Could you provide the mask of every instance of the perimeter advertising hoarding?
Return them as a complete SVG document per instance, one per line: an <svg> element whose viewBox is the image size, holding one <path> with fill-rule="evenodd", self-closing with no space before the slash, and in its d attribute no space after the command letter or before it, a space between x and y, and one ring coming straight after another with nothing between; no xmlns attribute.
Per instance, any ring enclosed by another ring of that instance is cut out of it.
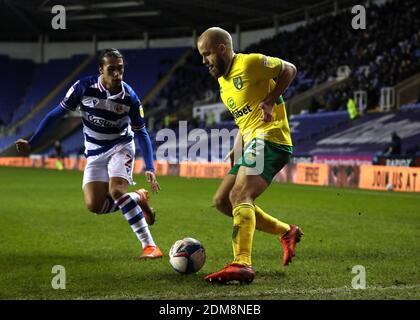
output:
<svg viewBox="0 0 420 320"><path fill-rule="evenodd" d="M223 178L227 173L232 166L228 163L200 163L188 162L184 162L179 164L179 175L183 177L211 178Z"/></svg>
<svg viewBox="0 0 420 320"><path fill-rule="evenodd" d="M329 165L330 170L329 171L329 186L346 187L350 187L357 188L359 184L360 170L360 166L354 165Z"/></svg>
<svg viewBox="0 0 420 320"><path fill-rule="evenodd" d="M401 167L379 166L362 165L360 168L359 188L364 189L396 191L409 192L420 192L420 168L416 167Z"/></svg>
<svg viewBox="0 0 420 320"><path fill-rule="evenodd" d="M314 185L328 185L329 179L329 167L327 164L303 163L296 164L296 169L293 178L293 183L301 184Z"/></svg>
<svg viewBox="0 0 420 320"><path fill-rule="evenodd" d="M326 186L326 185L342 187L357 187L362 189L381 190L391 190L403 192L420 192L420 167L400 167L365 165L336 165L316 163L299 163L287 165L279 172L273 181L282 182L288 182L300 184ZM226 163L203 163L187 162L172 165L162 161L155 161L156 174L159 176L171 175L187 177L206 178L223 178L227 173L230 168L230 164ZM0 166L47 168L54 169L56 159L52 158L32 157L34 158L22 157L12 157L8 158L0 158ZM86 159L82 158L64 158L63 162L65 170L84 170L86 163ZM134 173L139 174L144 167L143 160L136 160L135 164Z"/></svg>

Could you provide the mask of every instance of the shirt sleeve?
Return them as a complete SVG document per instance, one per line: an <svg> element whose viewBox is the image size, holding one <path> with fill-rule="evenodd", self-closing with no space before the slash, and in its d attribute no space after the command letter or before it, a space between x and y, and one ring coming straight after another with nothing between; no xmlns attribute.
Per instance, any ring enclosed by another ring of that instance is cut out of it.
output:
<svg viewBox="0 0 420 320"><path fill-rule="evenodd" d="M134 92L132 93L133 105L130 110L130 117L132 129L135 133L137 137L138 143L142 153L145 163L146 167L146 171L154 172L153 153L153 147L148 133L146 129L144 115L144 111L140 100Z"/></svg>
<svg viewBox="0 0 420 320"><path fill-rule="evenodd" d="M272 57L261 54L249 54L246 59L245 64L249 74L258 80L264 80L273 79L277 77L283 68L283 64L281 59L276 57Z"/></svg>
<svg viewBox="0 0 420 320"><path fill-rule="evenodd" d="M133 104L131 108L129 113L131 122L132 129L136 132L145 127L144 111L140 99L136 96L138 95L134 95L133 98Z"/></svg>
<svg viewBox="0 0 420 320"><path fill-rule="evenodd" d="M138 140L138 143L142 153L144 159L146 171L149 171L154 172L154 164L153 160L154 160L152 143L150 139L150 137L145 127L144 127L138 131L136 131L136 135Z"/></svg>
<svg viewBox="0 0 420 320"><path fill-rule="evenodd" d="M68 112L69 111L57 105L54 109L49 112L43 119L38 126L35 132L32 136L28 141L31 146L33 146L37 144L46 133L50 132L50 131L54 126L57 121L65 116Z"/></svg>
<svg viewBox="0 0 420 320"><path fill-rule="evenodd" d="M75 111L78 106L81 102L81 101L83 94L83 87L79 80L77 82L73 84L67 92L64 98L61 102L60 105L65 109L69 111Z"/></svg>

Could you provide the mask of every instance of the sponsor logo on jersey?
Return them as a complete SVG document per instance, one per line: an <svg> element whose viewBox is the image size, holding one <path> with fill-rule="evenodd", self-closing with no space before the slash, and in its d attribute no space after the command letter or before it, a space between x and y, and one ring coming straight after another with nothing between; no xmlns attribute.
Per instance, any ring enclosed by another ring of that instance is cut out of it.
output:
<svg viewBox="0 0 420 320"><path fill-rule="evenodd" d="M231 113L233 115L234 119L240 118L241 117L252 112L252 110L250 106L246 106L239 110L232 110Z"/></svg>
<svg viewBox="0 0 420 320"><path fill-rule="evenodd" d="M227 100L227 105L229 109L233 109L237 106L236 105L232 97L229 97Z"/></svg>
<svg viewBox="0 0 420 320"><path fill-rule="evenodd" d="M95 125L102 127L119 127L119 124L115 124L105 119L96 117L92 115L88 115L87 119L92 123Z"/></svg>

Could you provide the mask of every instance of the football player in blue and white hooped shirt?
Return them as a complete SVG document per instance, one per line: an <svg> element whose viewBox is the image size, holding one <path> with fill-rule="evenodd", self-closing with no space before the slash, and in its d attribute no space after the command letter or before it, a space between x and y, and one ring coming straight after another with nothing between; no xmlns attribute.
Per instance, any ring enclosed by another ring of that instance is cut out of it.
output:
<svg viewBox="0 0 420 320"><path fill-rule="evenodd" d="M82 116L85 151L87 162L83 179L83 189L86 206L91 212L102 214L114 212L120 209L141 243L143 248L140 258L155 258L162 257L162 253L155 243L147 225L154 223L154 213L148 210L143 212L140 205L148 195L142 189L128 194L128 186L133 184L132 174L135 157L135 149L134 136L137 137L146 165L145 173L153 192L157 192L160 188L154 173L153 151L150 139L145 126L142 105L137 95L129 85L122 81L124 70L124 60L122 54L116 49L105 49L100 56L99 65L99 75L90 76L77 81L69 90L62 102L46 115L31 138L27 141L23 139L16 140L16 147L19 152L30 152L31 146L35 145L57 120L61 119L69 112L80 108Z"/></svg>

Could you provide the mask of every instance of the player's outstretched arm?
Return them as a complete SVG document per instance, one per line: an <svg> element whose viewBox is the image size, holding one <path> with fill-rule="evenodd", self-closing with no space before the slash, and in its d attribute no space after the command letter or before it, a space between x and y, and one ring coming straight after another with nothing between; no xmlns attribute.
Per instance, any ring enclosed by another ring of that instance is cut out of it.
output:
<svg viewBox="0 0 420 320"><path fill-rule="evenodd" d="M275 103L280 96L284 94L285 91L295 77L297 73L297 69L292 63L282 60L282 64L283 66L276 80L276 84L274 88L265 99L261 102L259 106L262 111L262 120L265 122L270 122L272 119L273 108Z"/></svg>
<svg viewBox="0 0 420 320"><path fill-rule="evenodd" d="M14 143L18 152L27 153L31 152L31 147L40 141L43 135L49 131L53 126L56 121L65 116L69 111L58 105L46 115L40 123L35 132L29 140L19 139Z"/></svg>
<svg viewBox="0 0 420 320"><path fill-rule="evenodd" d="M160 186L158 182L154 173L153 150L152 144L148 133L145 127L144 127L137 131L136 132L138 142L145 162L146 168L145 173L147 181L151 184L152 191L157 193L160 189Z"/></svg>

